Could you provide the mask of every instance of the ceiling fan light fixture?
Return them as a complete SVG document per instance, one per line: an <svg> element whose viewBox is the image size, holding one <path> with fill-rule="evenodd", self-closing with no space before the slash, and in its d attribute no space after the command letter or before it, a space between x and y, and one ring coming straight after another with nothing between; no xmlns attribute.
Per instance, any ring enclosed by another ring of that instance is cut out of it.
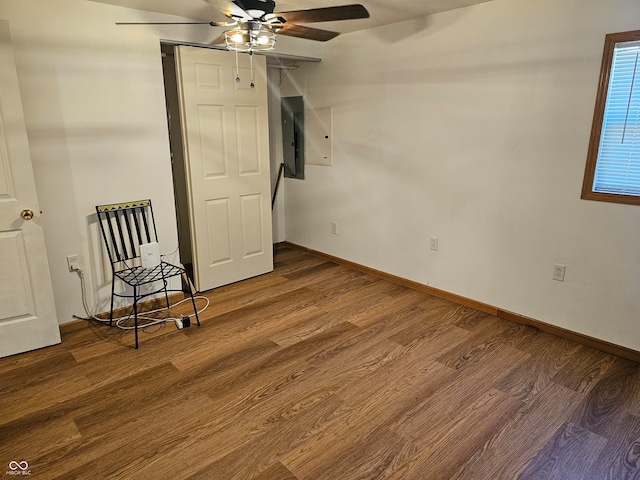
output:
<svg viewBox="0 0 640 480"><path fill-rule="evenodd" d="M242 32L238 31L231 31L228 39L231 43L236 44L242 44L243 40L243 37Z"/></svg>
<svg viewBox="0 0 640 480"><path fill-rule="evenodd" d="M258 51L267 51L275 49L276 39L275 32L259 23L260 22L246 22L233 29L224 32L225 43L228 50L240 52L250 53Z"/></svg>
<svg viewBox="0 0 640 480"><path fill-rule="evenodd" d="M262 46L267 45L270 41L270 39L266 36L259 36L257 39L258 44Z"/></svg>

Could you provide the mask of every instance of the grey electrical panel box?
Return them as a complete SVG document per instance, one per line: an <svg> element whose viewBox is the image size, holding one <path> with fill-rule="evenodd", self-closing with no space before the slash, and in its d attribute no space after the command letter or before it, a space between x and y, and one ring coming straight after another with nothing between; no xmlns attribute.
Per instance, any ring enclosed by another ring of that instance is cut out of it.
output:
<svg viewBox="0 0 640 480"><path fill-rule="evenodd" d="M305 143L304 130L304 104L302 95L293 97L283 97L281 101L282 128L283 136L283 152L285 177L292 178L304 179L304 147Z"/></svg>

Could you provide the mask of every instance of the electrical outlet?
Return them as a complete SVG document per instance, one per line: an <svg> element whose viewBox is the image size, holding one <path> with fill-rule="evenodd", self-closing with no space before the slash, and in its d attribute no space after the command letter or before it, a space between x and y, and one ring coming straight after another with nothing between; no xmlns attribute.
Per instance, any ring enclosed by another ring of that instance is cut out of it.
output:
<svg viewBox="0 0 640 480"><path fill-rule="evenodd" d="M76 254L74 255L70 255L66 257L69 271L70 272L78 271L80 268L79 269L78 255Z"/></svg>
<svg viewBox="0 0 640 480"><path fill-rule="evenodd" d="M338 225L336 222L332 222L331 225L331 234L337 235L338 233Z"/></svg>
<svg viewBox="0 0 640 480"><path fill-rule="evenodd" d="M430 239L430 249L435 251L439 250L438 249L439 238L435 236L431 236Z"/></svg>
<svg viewBox="0 0 640 480"><path fill-rule="evenodd" d="M563 282L564 280L565 275L566 265L559 264L555 264L553 270L552 278L554 280Z"/></svg>

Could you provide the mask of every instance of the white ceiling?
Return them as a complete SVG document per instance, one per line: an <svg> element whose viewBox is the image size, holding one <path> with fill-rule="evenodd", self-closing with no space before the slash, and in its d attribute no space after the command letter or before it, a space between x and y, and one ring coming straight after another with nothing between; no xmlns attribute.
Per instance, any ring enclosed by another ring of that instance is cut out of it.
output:
<svg viewBox="0 0 640 480"><path fill-rule="evenodd" d="M308 25L344 33L366 29L441 12L469 6L486 2L491 0L280 0L276 0L276 11L285 11L334 6L355 3L360 3L365 6L370 13L371 17L367 19L355 20ZM220 6L225 4L226 0L89 0L95 2L166 14L176 15L196 20L209 21L223 21L227 18L220 12Z"/></svg>

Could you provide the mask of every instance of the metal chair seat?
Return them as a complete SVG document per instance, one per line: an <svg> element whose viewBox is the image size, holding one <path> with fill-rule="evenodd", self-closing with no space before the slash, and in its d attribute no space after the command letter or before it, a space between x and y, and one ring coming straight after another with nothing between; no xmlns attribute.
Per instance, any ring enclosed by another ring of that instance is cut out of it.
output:
<svg viewBox="0 0 640 480"><path fill-rule="evenodd" d="M137 286L164 280L167 278L184 274L186 271L182 268L172 264L163 261L158 265L151 268L144 268L141 266L137 266L123 269L115 272L115 275L123 281L131 286Z"/></svg>

